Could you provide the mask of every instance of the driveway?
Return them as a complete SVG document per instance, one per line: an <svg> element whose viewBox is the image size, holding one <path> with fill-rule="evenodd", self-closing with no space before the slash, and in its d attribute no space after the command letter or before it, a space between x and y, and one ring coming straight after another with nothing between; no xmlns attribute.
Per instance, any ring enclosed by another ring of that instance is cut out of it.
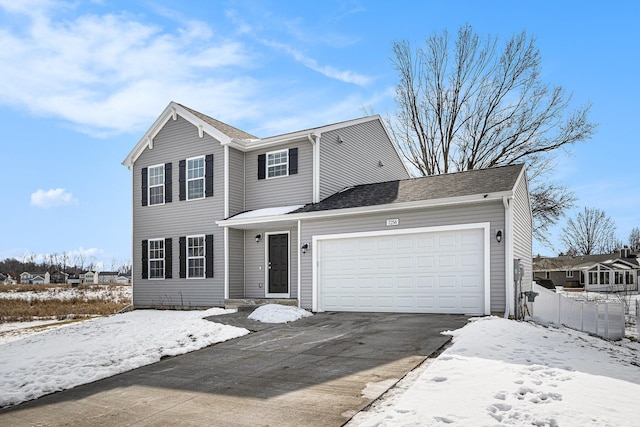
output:
<svg viewBox="0 0 640 427"><path fill-rule="evenodd" d="M450 339L439 332L462 327L468 320L467 316L449 315L371 313L321 313L289 324L277 325L264 324L247 319L247 311L212 317L213 321L244 327L256 332L245 336L92 383L43 397L0 412L0 425L23 426L74 426L97 425L106 426L145 425L274 426L340 426L390 388L406 374L443 346Z"/></svg>

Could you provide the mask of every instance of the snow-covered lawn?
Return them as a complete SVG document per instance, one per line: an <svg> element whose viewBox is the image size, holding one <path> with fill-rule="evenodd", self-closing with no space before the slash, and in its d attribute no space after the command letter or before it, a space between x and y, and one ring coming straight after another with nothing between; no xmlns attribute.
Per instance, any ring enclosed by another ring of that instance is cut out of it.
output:
<svg viewBox="0 0 640 427"><path fill-rule="evenodd" d="M223 309L211 309L206 311L166 311L142 310L74 323L45 330L39 333L5 343L0 345L0 407L15 404L53 392L74 387L159 361L162 357L182 354L247 334L248 330L206 321L204 317L231 312Z"/></svg>
<svg viewBox="0 0 640 427"><path fill-rule="evenodd" d="M54 299L69 300L74 298L111 300L116 302L125 301L130 301L132 288L130 285L84 285L80 288L75 288L61 285L47 287L40 291L16 291L18 290L4 291L0 288L0 298L4 299L41 300Z"/></svg>
<svg viewBox="0 0 640 427"><path fill-rule="evenodd" d="M612 343L570 329L549 327L526 322L517 322L494 317L476 319L460 329L452 332L453 344L437 358L411 373L367 411L359 413L348 426L434 426L439 425L478 426L524 426L638 426L639 422L637 409L640 392L640 344L626 340Z"/></svg>
<svg viewBox="0 0 640 427"><path fill-rule="evenodd" d="M640 344L625 340L614 343L571 330L488 317L475 319L461 329L448 332L453 338L452 345L439 356L412 372L367 410L356 415L349 426L443 425L478 426L538 425L543 426L637 426L637 402L640 391ZM18 403L57 390L68 388L154 362L165 356L181 354L221 341L244 335L249 331L203 320L204 317L225 312L219 308L205 311L138 311L56 327L0 345L0 406ZM257 321L288 322L291 315L301 316L297 309L272 306L254 312Z"/></svg>

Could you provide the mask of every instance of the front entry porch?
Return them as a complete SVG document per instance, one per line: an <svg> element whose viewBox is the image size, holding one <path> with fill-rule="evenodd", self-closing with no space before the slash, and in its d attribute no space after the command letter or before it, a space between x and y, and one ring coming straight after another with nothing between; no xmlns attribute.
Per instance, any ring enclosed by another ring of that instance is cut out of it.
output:
<svg viewBox="0 0 640 427"><path fill-rule="evenodd" d="M225 299L225 309L237 309L240 311L245 311L252 310L262 305L271 304L276 304L292 306L298 307L299 305L298 299L293 299L289 298L283 299L272 298L266 299L257 299L244 298L240 299Z"/></svg>

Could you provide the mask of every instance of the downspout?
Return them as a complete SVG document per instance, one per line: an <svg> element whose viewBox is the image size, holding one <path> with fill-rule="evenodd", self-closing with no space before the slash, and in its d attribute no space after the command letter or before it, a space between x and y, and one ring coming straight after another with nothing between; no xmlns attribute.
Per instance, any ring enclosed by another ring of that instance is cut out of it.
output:
<svg viewBox="0 0 640 427"><path fill-rule="evenodd" d="M503 237L505 257L505 309L504 318L508 318L515 301L515 296L513 291L514 287L513 253L512 224L512 220L511 197L504 196L502 198L505 211L505 228Z"/></svg>
<svg viewBox="0 0 640 427"><path fill-rule="evenodd" d="M229 207L229 149L228 145L224 145L223 151L224 155L224 201L223 212L224 218L228 218L230 210ZM229 232L228 227L225 226L223 230L224 232L223 236L224 250L224 296L225 300L229 298L230 293L229 284Z"/></svg>
<svg viewBox="0 0 640 427"><path fill-rule="evenodd" d="M320 195L319 185L320 151L320 135L313 132L310 132L307 136L308 140L311 142L313 151L313 158L312 167L313 171L312 176L313 177L312 182L313 187L312 196L312 203L318 203Z"/></svg>

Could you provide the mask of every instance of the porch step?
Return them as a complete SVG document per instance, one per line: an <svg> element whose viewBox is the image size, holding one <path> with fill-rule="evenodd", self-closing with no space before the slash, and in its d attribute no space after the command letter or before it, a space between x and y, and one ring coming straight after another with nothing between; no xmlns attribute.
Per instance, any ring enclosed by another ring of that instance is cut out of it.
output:
<svg viewBox="0 0 640 427"><path fill-rule="evenodd" d="M225 309L236 309L239 311L251 311L259 306L269 304L276 304L294 306L298 306L298 299L226 299L225 302Z"/></svg>

